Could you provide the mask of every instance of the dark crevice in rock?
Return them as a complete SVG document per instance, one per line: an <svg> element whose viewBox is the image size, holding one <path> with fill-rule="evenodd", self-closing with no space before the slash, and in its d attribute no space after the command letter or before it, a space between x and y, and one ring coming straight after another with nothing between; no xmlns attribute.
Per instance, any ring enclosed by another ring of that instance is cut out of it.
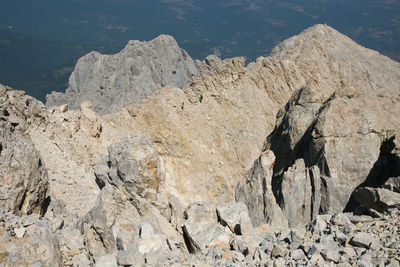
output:
<svg viewBox="0 0 400 267"><path fill-rule="evenodd" d="M380 154L378 160L374 164L367 177L364 182L359 185L353 192L345 208L345 211L354 211L359 204L355 199L353 193L358 189L364 187L373 187L375 188L380 187L391 177L400 176L400 156L392 152L394 151L395 145L394 141L396 136L392 136L382 142L380 149Z"/></svg>
<svg viewBox="0 0 400 267"><path fill-rule="evenodd" d="M190 240L189 233L188 235L187 231L185 227L182 227L183 231L183 238L186 246L190 254L195 254L196 251L192 244L192 242Z"/></svg>
<svg viewBox="0 0 400 267"><path fill-rule="evenodd" d="M21 194L23 194L21 198L21 200L18 206L18 211L16 212L20 213L23 207L23 205L25 201L26 195L26 191L25 191Z"/></svg>
<svg viewBox="0 0 400 267"><path fill-rule="evenodd" d="M49 206L50 206L51 201L51 197L49 196L47 196L44 201L42 206L41 213L42 214L46 214L47 211Z"/></svg>

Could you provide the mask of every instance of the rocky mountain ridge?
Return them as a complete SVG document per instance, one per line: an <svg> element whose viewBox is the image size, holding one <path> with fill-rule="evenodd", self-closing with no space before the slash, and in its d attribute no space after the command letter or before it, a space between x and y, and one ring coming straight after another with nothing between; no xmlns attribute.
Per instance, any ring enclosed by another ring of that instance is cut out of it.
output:
<svg viewBox="0 0 400 267"><path fill-rule="evenodd" d="M158 88L139 103L127 106L114 113L103 115L96 113L96 103L83 101L76 111L77 102L47 109L39 101L1 85L2 130L1 151L3 180L1 191L0 246L0 262L7 265L32 264L67 266L276 266L292 265L339 264L345 266L399 264L399 229L391 227L398 219L399 196L400 146L398 139L400 102L400 64L363 47L326 25L316 25L278 45L268 58L261 57L246 66L243 58L220 60L212 55L200 64L196 76L191 77L183 88L168 86ZM36 246L48 253L30 251ZM13 183L13 177L21 177L22 182ZM8 192L22 192L22 198ZM33 154L25 162L19 158ZM25 254L20 254L21 246L27 249ZM91 83L101 82L96 78Z"/></svg>
<svg viewBox="0 0 400 267"><path fill-rule="evenodd" d="M182 88L188 80L199 73L199 68L196 64L184 50L180 48L173 37L166 35L162 35L148 42L130 41L122 51L114 55L103 55L97 52L92 52L80 58L77 63L70 77L66 93L54 92L46 96L46 106L49 107L68 103L71 108L77 109L83 101L89 100L93 103L95 111L100 114L115 112L126 105L139 102L143 99L162 87L169 85Z"/></svg>

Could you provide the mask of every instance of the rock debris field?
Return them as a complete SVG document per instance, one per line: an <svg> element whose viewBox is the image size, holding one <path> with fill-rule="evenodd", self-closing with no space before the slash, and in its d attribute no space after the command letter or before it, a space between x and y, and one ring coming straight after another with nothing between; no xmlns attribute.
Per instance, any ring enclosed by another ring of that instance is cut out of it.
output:
<svg viewBox="0 0 400 267"><path fill-rule="evenodd" d="M47 96L46 104L5 85L0 86L0 266L177 266L400 266L400 67L400 63L359 45L327 25L315 25L277 45L269 56L247 63L244 58L221 59L211 54L202 61L192 59L171 36L162 35L149 42L130 41L122 51L114 55L103 55L93 52L79 59L65 93L55 92Z"/></svg>

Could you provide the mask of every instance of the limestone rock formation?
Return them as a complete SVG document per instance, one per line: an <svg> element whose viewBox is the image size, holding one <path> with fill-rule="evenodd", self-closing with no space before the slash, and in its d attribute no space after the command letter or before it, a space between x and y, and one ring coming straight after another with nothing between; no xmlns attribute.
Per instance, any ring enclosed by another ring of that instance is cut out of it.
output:
<svg viewBox="0 0 400 267"><path fill-rule="evenodd" d="M97 182L101 188L107 183L124 189L129 193L136 194L148 200L153 203L157 203L157 195L162 192L165 182L164 172L162 168L162 164L155 148L154 140L145 136L137 135L129 135L118 143L111 145L108 149L108 157L103 158L100 163L96 165L94 170Z"/></svg>
<svg viewBox="0 0 400 267"><path fill-rule="evenodd" d="M41 220L37 214L19 217L0 208L0 264L7 266L62 266L62 255L59 246L59 241L57 237L52 231L49 220Z"/></svg>
<svg viewBox="0 0 400 267"><path fill-rule="evenodd" d="M1 112L0 129L0 202L1 208L19 215L24 214L29 214L33 212L40 214L44 212L44 208L47 188L48 188L47 173L43 165L40 156L26 132L32 120L36 120L41 121L42 110L43 108L40 102L26 95L20 91L14 91L0 84L0 108Z"/></svg>
<svg viewBox="0 0 400 267"><path fill-rule="evenodd" d="M181 88L194 76L198 74L198 68L196 64L184 50L179 47L173 37L166 35L162 35L149 42L130 41L122 51L114 55L103 55L97 52L92 52L79 59L74 71L70 76L68 88L65 93L53 92L46 96L46 106L49 107L68 103L72 109L77 109L83 101L88 100L93 103L95 111L100 114L115 112L126 105L140 102L143 99L162 87L168 85Z"/></svg>
<svg viewBox="0 0 400 267"><path fill-rule="evenodd" d="M288 61L295 60L297 65L306 73L313 73L313 77L302 89L295 93L285 107L278 112L276 127L265 143L265 147L275 152L278 161L274 168L274 175L279 176L299 158L303 158L307 167L318 165L322 175L332 180L334 196L337 201L325 209L330 212L342 211L346 206L354 189L364 182L375 184L384 179L382 173L391 166L383 166L388 157L383 145L399 134L400 124L396 114L400 111L398 85L400 81L400 64L369 50L356 45L350 39L332 32L329 27L313 27L302 34L291 38L276 47L271 55ZM324 58L324 60L317 62L317 58ZM326 42L318 42L322 38ZM313 67L318 65L318 70Z"/></svg>
<svg viewBox="0 0 400 267"><path fill-rule="evenodd" d="M245 179L238 184L236 188L235 195L236 201L242 201L248 206L250 217L254 226L258 226L264 223L268 223L275 227L284 227L288 225L287 219L278 205L275 198L272 188L272 172L275 161L275 157L273 151L266 151L261 154L259 159L255 161L253 168L249 170L245 177Z"/></svg>
<svg viewBox="0 0 400 267"><path fill-rule="evenodd" d="M326 25L317 25L277 46L271 55L246 65L243 58L221 60L213 56L207 57L196 75L185 85L158 87L167 84L179 72L161 75L161 67L147 73L148 85L159 79L154 91L148 93L144 87L142 101L106 115L98 115L97 96L85 100L82 91L75 96L84 103L66 104L46 110L38 102L20 92L0 86L2 115L1 174L9 172L15 165L19 180L7 180L1 187L7 194L22 184L27 196L23 202L0 201L5 212L0 212L0 265L32 263L16 252L21 250L39 265L74 266L257 266L372 265L398 264L400 238L397 184L395 177L399 177L399 104L400 64L360 46ZM118 88L119 73L129 74L131 70L112 70L111 62L120 58L92 54L93 78L106 88ZM87 67L79 75L79 63L70 84L86 83ZM350 196L357 187L353 195L362 207L347 206L354 214L341 212L351 201ZM373 201L369 204L356 196L363 191L373 195ZM19 153L19 165L2 159ZM133 50L153 55L144 48L133 42ZM155 61L142 58L143 68L150 68ZM26 220L20 213L41 212L43 216L32 214ZM97 75L116 74L102 80ZM133 65L119 61L124 67ZM360 211L373 216L359 215ZM127 47L120 55L130 51Z"/></svg>
<svg viewBox="0 0 400 267"><path fill-rule="evenodd" d="M306 169L303 159L298 159L283 175L279 187L280 198L278 202L282 208L283 212L289 223L289 227L295 227L300 225L304 225L311 221L315 216L319 214L320 208L324 203L320 204L323 199L321 194L323 191L321 190L322 186L319 168L315 166Z"/></svg>

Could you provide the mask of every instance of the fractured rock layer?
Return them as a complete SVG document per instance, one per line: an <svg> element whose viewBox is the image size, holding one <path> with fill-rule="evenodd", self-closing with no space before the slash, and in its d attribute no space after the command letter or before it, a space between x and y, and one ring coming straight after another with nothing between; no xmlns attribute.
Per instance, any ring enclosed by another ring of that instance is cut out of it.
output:
<svg viewBox="0 0 400 267"><path fill-rule="evenodd" d="M99 116L96 99L78 104L74 102L45 110L40 103L20 92L1 87L2 126L3 136L0 156L15 160L1 162L2 190L9 197L1 199L0 226L0 264L31 263L17 252L20 244L35 246L33 238L39 240L48 254L34 255L31 259L42 265L87 266L188 266L283 265L351 264L355 265L396 264L399 259L398 212L399 141L399 122L397 116L399 107L400 64L358 45L326 25L317 25L277 46L268 58L261 57L246 66L243 58L220 60L213 56L207 57L196 76L186 85L158 87L139 103L125 107L114 113ZM345 208L352 192L360 207L353 212L365 212L377 218L339 213ZM27 218L11 215L9 211L17 213L45 212L43 218L31 214ZM9 193L19 188L25 193L24 200ZM101 83L98 72L93 81L82 79L83 83ZM10 179L16 169L20 180ZM94 56L94 66L103 58ZM78 65L73 80L80 77ZM302 226L313 219L307 227Z"/></svg>

